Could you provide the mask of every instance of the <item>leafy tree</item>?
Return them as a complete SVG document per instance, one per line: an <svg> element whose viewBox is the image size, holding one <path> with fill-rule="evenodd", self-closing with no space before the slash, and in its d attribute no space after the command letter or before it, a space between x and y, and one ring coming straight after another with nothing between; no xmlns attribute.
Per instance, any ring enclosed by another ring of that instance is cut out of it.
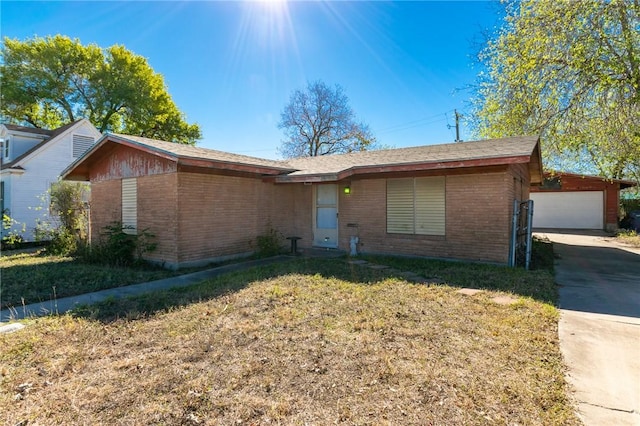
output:
<svg viewBox="0 0 640 426"><path fill-rule="evenodd" d="M636 0L562 0L548 1L526 0L508 0L504 26L494 40L490 41L479 57L488 70L481 77L476 100L476 130L482 138L521 134L538 134L542 135L543 153L547 164L570 164L594 168L607 177L640 179L640 3Z"/></svg>
<svg viewBox="0 0 640 426"><path fill-rule="evenodd" d="M123 46L115 45L103 50L95 44L84 46L76 39L57 35L44 38L37 37L23 41L7 38L3 40L0 82L2 86L0 114L20 123L28 123L37 128L55 128L84 117L93 123L101 132L110 131L191 144L202 136L198 124L188 124L168 93L162 76L154 72L144 57L134 54Z"/></svg>
<svg viewBox="0 0 640 426"><path fill-rule="evenodd" d="M372 135L367 125L356 122L355 115L349 104L349 100L341 86L336 85L333 89L321 81L317 81L312 83L308 83L306 91L297 90L293 92L288 103L282 112L279 128L283 129L288 139L282 143L279 152L286 158L313 156L360 151L376 148L375 139Z"/></svg>
<svg viewBox="0 0 640 426"><path fill-rule="evenodd" d="M60 221L60 226L69 233L78 235L80 239L86 239L86 230L88 225L87 208L85 200L88 199L89 185L81 182L74 182L60 181L52 184L50 192L51 202L50 207L51 213L57 216Z"/></svg>

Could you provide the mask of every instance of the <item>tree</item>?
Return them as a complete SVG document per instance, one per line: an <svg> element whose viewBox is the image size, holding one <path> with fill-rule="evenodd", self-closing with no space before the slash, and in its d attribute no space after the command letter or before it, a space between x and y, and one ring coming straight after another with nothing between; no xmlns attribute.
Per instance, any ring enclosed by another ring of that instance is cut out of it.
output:
<svg viewBox="0 0 640 426"><path fill-rule="evenodd" d="M476 103L476 129L480 137L497 137L520 134L541 134L545 160L548 165L567 163L593 169L607 177L640 179L640 3L636 0L558 0L554 1L510 0L507 4L505 24L494 40L490 41L479 57L488 70L481 76Z"/></svg>
<svg viewBox="0 0 640 426"><path fill-rule="evenodd" d="M42 38L37 37L23 41L4 37L2 51L3 61L0 66L1 100L0 114L19 123L27 123L38 128L55 128L84 117L93 123L100 132L109 131L192 144L202 136L198 124L188 124L168 93L162 76L154 72L144 57L134 54L123 46L115 45L103 50L94 43L84 47L79 40L59 35Z"/></svg>
<svg viewBox="0 0 640 426"><path fill-rule="evenodd" d="M308 83L306 91L297 90L293 92L288 103L281 114L281 119L278 126L283 129L288 139L282 143L279 152L286 158L313 156L360 151L376 148L375 139L372 135L367 125L356 122L355 115L341 86L337 85L332 89L320 80L312 83Z"/></svg>

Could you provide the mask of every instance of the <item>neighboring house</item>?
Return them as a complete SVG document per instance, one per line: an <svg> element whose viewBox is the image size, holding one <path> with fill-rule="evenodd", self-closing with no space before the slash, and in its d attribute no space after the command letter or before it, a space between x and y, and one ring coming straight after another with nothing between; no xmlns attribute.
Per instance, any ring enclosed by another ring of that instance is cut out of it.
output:
<svg viewBox="0 0 640 426"><path fill-rule="evenodd" d="M27 241L32 241L37 220L48 220L48 191L52 183L57 182L62 171L94 144L102 135L87 119L82 119L54 130L47 130L0 123L1 160L0 177L1 202L2 211L6 211L18 223L14 226L13 231L21 231L24 225L25 231L23 238ZM6 233L10 230L2 230Z"/></svg>
<svg viewBox="0 0 640 426"><path fill-rule="evenodd" d="M542 175L539 142L535 136L374 151L277 161L262 159L131 136L111 134L105 136L89 151L62 174L65 179L91 181L91 207L92 235L96 237L105 226L117 220L139 232L146 228L155 235L159 247L148 258L173 269L249 254L255 250L256 237L266 234L270 227L284 235L302 237L298 244L302 248L319 247L349 250L351 237L359 237L357 250L367 253L387 253L507 263L509 258L513 200L528 200L530 183L541 183Z"/></svg>
<svg viewBox="0 0 640 426"><path fill-rule="evenodd" d="M534 228L561 229L598 229L612 232L618 228L618 219L620 200L620 190L635 186L635 182L600 177L558 172L545 173L543 184L531 187L531 198L534 202L534 215L533 224Z"/></svg>

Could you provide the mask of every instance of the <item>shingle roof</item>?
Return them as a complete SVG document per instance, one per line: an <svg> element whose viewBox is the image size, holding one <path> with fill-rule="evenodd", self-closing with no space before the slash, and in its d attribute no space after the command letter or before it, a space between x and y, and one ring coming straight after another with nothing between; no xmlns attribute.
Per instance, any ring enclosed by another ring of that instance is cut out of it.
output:
<svg viewBox="0 0 640 426"><path fill-rule="evenodd" d="M135 136L116 134L110 134L104 136L97 144L63 172L63 177L73 179L88 179L90 164L109 152L105 147L113 143L125 144L150 153L162 156L185 165L215 169L215 168L245 171L265 177L270 175L277 182L316 181L340 180L353 174L421 170L531 162L534 171L540 168L539 153L536 149L538 138L525 136L490 140L361 152L283 160L271 160ZM542 175L540 170L535 175Z"/></svg>
<svg viewBox="0 0 640 426"><path fill-rule="evenodd" d="M44 129L32 127L22 126L11 124L4 124L5 127L9 130L23 132L28 133L39 134L49 136L54 132L51 130Z"/></svg>
<svg viewBox="0 0 640 426"><path fill-rule="evenodd" d="M372 151L358 152L336 155L291 159L286 162L297 170L287 176L308 176L331 175L363 167L376 167L455 162L486 159L497 159L509 157L520 157L531 156L538 141L538 137L530 136L514 137L479 141L454 143Z"/></svg>
<svg viewBox="0 0 640 426"><path fill-rule="evenodd" d="M291 169L287 164L281 161L271 160L203 148L190 145L156 140L142 137L119 134L109 134L111 136L137 144L145 145L163 153L182 158L188 158L204 160L209 160L217 162L264 167L290 171Z"/></svg>

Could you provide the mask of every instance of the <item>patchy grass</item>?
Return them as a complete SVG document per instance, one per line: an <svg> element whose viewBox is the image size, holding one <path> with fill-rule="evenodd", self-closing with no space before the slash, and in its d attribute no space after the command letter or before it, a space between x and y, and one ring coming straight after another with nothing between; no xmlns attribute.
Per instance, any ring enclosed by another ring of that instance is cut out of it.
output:
<svg viewBox="0 0 640 426"><path fill-rule="evenodd" d="M415 271L425 278L443 282L448 285L456 287L464 287L478 289L497 290L531 298L554 305L557 301L557 287L554 282L553 273L548 270L525 271L520 268L510 268L484 264L471 264L445 261L429 260L417 258L404 258L385 256L369 256L365 258L375 263L387 265L402 271L410 270Z"/></svg>
<svg viewBox="0 0 640 426"><path fill-rule="evenodd" d="M377 425L480 424L579 425L567 398L557 334L558 312L552 305L521 296L514 305L498 305L490 299L498 294L489 290L472 296L461 295L453 285L416 285L393 276L394 272L378 271L337 260L300 260L229 274L192 287L123 301L106 302L70 316L44 318L30 321L27 328L11 334L0 334L0 424L16 424L23 421L35 424L212 424L373 424ZM488 282L507 289L506 281L532 279L531 285L553 287L552 276L494 267L478 270ZM464 281L487 287L465 270L479 267L455 262L447 269L440 265L438 271L451 277L451 284L465 285Z"/></svg>
<svg viewBox="0 0 640 426"><path fill-rule="evenodd" d="M621 230L617 232L616 240L623 244L638 248L640 245L640 234L634 231L630 230Z"/></svg>
<svg viewBox="0 0 640 426"><path fill-rule="evenodd" d="M124 268L82 263L70 257L66 257L46 255L41 251L13 254L5 252L0 258L2 301L1 308L16 306L70 296L110 288L154 280L176 275L177 272L165 270L157 267Z"/></svg>

